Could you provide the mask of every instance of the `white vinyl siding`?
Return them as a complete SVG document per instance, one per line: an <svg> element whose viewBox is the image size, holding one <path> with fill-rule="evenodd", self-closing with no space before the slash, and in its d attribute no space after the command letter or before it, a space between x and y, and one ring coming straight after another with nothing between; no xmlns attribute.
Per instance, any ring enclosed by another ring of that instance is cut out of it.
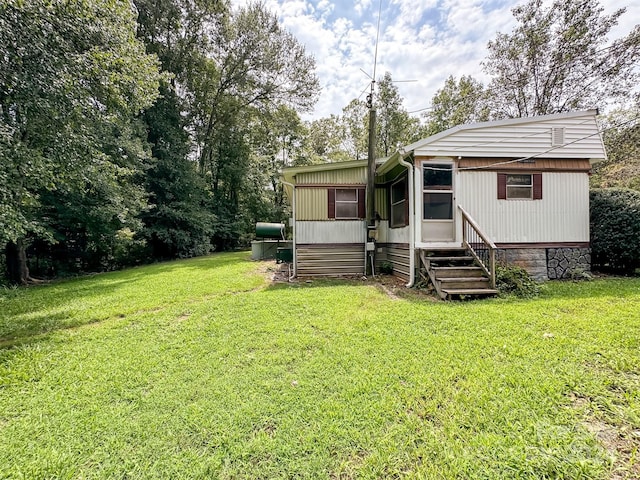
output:
<svg viewBox="0 0 640 480"><path fill-rule="evenodd" d="M548 119L531 117L530 121L504 122L496 122L450 130L426 139L424 143L419 142L415 143L415 156L467 156L497 158L522 158L534 155L538 158L570 158L605 159L605 154L594 115L563 117L558 115ZM552 141L560 141L557 129L564 129L563 145L553 146Z"/></svg>
<svg viewBox="0 0 640 480"><path fill-rule="evenodd" d="M541 243L564 242L589 242L589 182L587 173L568 173L546 172L542 174L542 182L544 186L544 194L541 200L528 202L524 201L500 201L496 199L496 173L481 171L458 172L457 179L457 204L463 206L477 222L482 230L496 243Z"/></svg>

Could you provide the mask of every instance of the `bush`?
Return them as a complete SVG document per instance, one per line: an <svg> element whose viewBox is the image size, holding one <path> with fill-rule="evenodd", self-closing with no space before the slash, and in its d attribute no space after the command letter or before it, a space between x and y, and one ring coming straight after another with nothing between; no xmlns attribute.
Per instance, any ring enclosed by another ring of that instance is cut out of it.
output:
<svg viewBox="0 0 640 480"><path fill-rule="evenodd" d="M524 298L529 298L536 297L540 292L540 285L530 276L526 270L520 267L508 265L496 265L496 286L501 294L506 294Z"/></svg>
<svg viewBox="0 0 640 480"><path fill-rule="evenodd" d="M591 233L592 267L602 270L607 270L619 273L628 274L634 273L635 269L640 267L640 192L626 189L595 189L590 192L590 223Z"/></svg>
<svg viewBox="0 0 640 480"><path fill-rule="evenodd" d="M384 261L380 264L379 271L382 274L387 274L392 275L393 273L393 264L388 261Z"/></svg>

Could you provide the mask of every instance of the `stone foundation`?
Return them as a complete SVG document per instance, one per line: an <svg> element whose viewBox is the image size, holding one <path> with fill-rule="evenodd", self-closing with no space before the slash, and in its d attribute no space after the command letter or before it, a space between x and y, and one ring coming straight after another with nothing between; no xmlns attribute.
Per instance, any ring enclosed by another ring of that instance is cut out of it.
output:
<svg viewBox="0 0 640 480"><path fill-rule="evenodd" d="M547 274L549 279L558 279L569 278L574 274L581 272L590 272L591 266L591 257L589 248L550 248L546 250L547 254Z"/></svg>

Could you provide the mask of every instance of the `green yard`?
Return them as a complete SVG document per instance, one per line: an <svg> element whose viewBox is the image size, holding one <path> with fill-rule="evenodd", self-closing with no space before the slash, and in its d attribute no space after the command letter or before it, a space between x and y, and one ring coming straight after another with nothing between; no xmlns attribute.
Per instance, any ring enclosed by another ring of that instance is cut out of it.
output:
<svg viewBox="0 0 640 480"><path fill-rule="evenodd" d="M541 297L534 300L500 299L454 303L435 302L414 294L393 299L375 283L320 281L272 285L264 263L251 263L243 252L151 266L0 293L0 478L50 479L65 478L381 478L398 477L436 479L640 478L640 278L547 284Z"/></svg>

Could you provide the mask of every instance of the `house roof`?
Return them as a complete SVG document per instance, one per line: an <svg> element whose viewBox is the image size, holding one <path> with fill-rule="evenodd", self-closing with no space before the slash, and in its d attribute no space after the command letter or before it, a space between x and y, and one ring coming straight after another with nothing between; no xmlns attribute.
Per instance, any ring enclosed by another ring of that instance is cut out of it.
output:
<svg viewBox="0 0 640 480"><path fill-rule="evenodd" d="M599 111L595 110L571 112L460 125L408 145L401 149L401 153L413 153L417 156L476 157L505 158L585 158L594 162L607 158L595 118Z"/></svg>
<svg viewBox="0 0 640 480"><path fill-rule="evenodd" d="M494 158L585 159L592 163L606 159L606 153L596 121L597 109L562 113L459 125L401 148L389 157L377 159L377 174L384 174L397 165L399 161L412 154L416 156L430 156ZM296 174L363 167L367 165L367 160L358 160L284 168L281 175L285 182L294 183ZM554 129L562 129L563 141L558 144L553 144Z"/></svg>

